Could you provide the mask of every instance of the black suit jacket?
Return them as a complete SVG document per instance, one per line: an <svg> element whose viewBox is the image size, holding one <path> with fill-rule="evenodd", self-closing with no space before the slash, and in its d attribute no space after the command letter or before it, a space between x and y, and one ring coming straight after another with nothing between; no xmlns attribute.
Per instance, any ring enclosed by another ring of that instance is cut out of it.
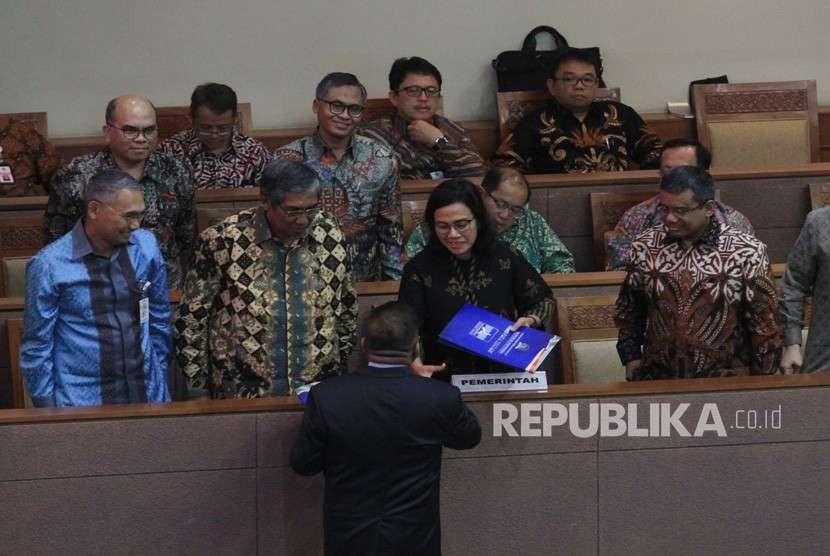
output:
<svg viewBox="0 0 830 556"><path fill-rule="evenodd" d="M326 555L362 555L441 554L439 488L442 446L468 450L480 442L481 430L476 417L462 401L457 387L438 381L413 375L409 367L380 368L368 367L360 372L327 380L311 389L301 428L291 453L291 466L299 474L310 475L323 471L325 475L324 521Z"/></svg>

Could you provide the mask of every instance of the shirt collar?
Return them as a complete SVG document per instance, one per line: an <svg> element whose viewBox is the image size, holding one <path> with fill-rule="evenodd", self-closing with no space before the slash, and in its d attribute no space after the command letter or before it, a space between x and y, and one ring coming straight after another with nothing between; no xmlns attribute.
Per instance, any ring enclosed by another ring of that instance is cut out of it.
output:
<svg viewBox="0 0 830 556"><path fill-rule="evenodd" d="M366 367L357 371L358 374L369 375L369 376L393 378L396 377L405 377L413 374L411 368L408 366L402 365L398 365L386 367L382 367L376 366L371 363Z"/></svg>
<svg viewBox="0 0 830 556"><path fill-rule="evenodd" d="M270 227L264 208L260 206L256 210L254 217L254 239L256 244L260 244L272 238Z"/></svg>
<svg viewBox="0 0 830 556"><path fill-rule="evenodd" d="M161 183L160 176L161 172L160 159L161 153L156 150L152 150L145 162L144 175L142 179L137 181L142 182L148 178L158 183ZM118 168L111 151L108 147L104 152L104 163L107 167Z"/></svg>
<svg viewBox="0 0 830 556"><path fill-rule="evenodd" d="M695 242L695 246L702 244L712 247L717 247L718 242L721 231L721 226L714 214L709 220L708 224L701 235L697 239ZM679 243L681 239L673 237L666 234L662 240L662 244L666 245L672 243ZM665 230L665 222L662 225Z"/></svg>
<svg viewBox="0 0 830 556"><path fill-rule="evenodd" d="M325 142L319 133L319 126L317 126L311 137L311 142L315 149L319 154L317 158L328 152L333 154L332 150ZM352 152L355 147L355 137L353 132L349 139L349 143L344 152L344 157L351 152L352 156L356 153Z"/></svg>
<svg viewBox="0 0 830 556"><path fill-rule="evenodd" d="M76 260L81 259L90 254L95 254L92 246L85 231L83 223L84 219L82 218L76 222L71 231L72 243L72 258ZM131 233L128 242L130 244L134 244L133 236ZM119 248L117 248L113 250L114 254Z"/></svg>

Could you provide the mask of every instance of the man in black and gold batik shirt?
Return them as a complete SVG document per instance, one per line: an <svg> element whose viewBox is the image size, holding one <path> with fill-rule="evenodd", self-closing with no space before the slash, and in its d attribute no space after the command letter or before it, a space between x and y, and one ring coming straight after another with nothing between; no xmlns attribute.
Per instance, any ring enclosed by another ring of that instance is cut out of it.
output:
<svg viewBox="0 0 830 556"><path fill-rule="evenodd" d="M640 168L658 168L662 142L633 109L621 103L608 100L596 100L598 81L596 61L588 52L580 49L565 49L553 65L547 88L553 98L545 107L524 117L499 148L493 158L495 165L516 167L528 173L586 173L604 171L622 171L631 169L634 163Z"/></svg>
<svg viewBox="0 0 830 556"><path fill-rule="evenodd" d="M299 387L344 372L353 346L357 315L357 299L351 283L351 265L344 234L331 214L320 211L320 183L314 171L303 164L277 158L264 167L261 182L261 206L235 214L202 232L198 240L194 268L188 273L174 324L178 362L192 390L207 389L212 398L247 398L294 394Z"/></svg>

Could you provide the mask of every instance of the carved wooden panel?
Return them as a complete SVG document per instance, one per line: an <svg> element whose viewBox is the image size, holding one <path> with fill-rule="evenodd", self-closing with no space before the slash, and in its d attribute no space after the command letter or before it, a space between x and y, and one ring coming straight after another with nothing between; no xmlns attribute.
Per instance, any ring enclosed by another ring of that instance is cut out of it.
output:
<svg viewBox="0 0 830 556"><path fill-rule="evenodd" d="M47 112L28 112L26 113L12 113L6 114L11 120L28 124L30 126L42 136L47 139L48 133Z"/></svg>
<svg viewBox="0 0 830 556"><path fill-rule="evenodd" d="M568 322L571 330L601 329L606 328L614 328L615 326L613 319L615 309L614 305L592 305L588 306L574 306L568 308Z"/></svg>
<svg viewBox="0 0 830 556"><path fill-rule="evenodd" d="M740 91L715 93L707 94L705 98L706 110L709 114L724 114L770 112L803 111L808 110L808 99L806 90L794 90L792 91L752 91L746 92Z"/></svg>
<svg viewBox="0 0 830 556"><path fill-rule="evenodd" d="M43 231L39 225L34 227L27 227L5 228L0 229L0 248L3 252L14 250L18 251L23 250L31 250L35 252L43 246Z"/></svg>

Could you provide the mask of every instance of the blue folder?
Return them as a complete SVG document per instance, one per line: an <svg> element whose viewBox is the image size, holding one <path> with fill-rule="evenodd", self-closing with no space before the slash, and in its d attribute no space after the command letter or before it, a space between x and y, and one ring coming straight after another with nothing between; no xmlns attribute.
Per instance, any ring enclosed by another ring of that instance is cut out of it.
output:
<svg viewBox="0 0 830 556"><path fill-rule="evenodd" d="M481 308L466 303L448 323L439 335L441 341L459 349L471 352L482 357L525 371L535 371L560 341L560 337L533 328L523 327L515 331L510 331L513 321Z"/></svg>

